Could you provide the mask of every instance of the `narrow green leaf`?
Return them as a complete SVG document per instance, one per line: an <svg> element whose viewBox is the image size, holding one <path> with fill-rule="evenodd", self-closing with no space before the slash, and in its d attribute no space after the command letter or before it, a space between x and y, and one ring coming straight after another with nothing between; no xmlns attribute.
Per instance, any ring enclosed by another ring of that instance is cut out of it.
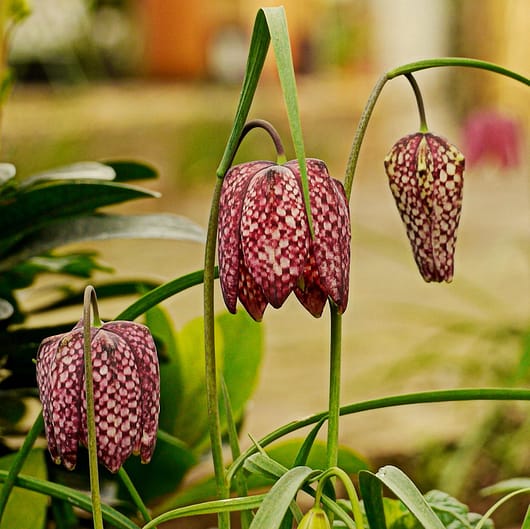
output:
<svg viewBox="0 0 530 529"><path fill-rule="evenodd" d="M265 497L251 525L251 529L277 529L281 523L284 516L290 504L295 498L298 491L312 474L314 471L308 467L303 466L293 468L279 478Z"/></svg>
<svg viewBox="0 0 530 529"><path fill-rule="evenodd" d="M267 53L270 41L270 37L263 11L259 10L256 16L248 55L247 64L240 97L233 124L221 162L217 170L217 177L223 178L234 158L239 143L240 137L248 115Z"/></svg>
<svg viewBox="0 0 530 529"><path fill-rule="evenodd" d="M425 499L408 476L396 467L390 466L384 466L374 475L395 494L426 529L445 529L440 520L433 511Z"/></svg>
<svg viewBox="0 0 530 529"><path fill-rule="evenodd" d="M105 164L113 169L115 173L114 182L122 182L153 179L157 177L157 173L156 169L149 165L135 161L121 160L104 161Z"/></svg>
<svg viewBox="0 0 530 529"><path fill-rule="evenodd" d="M24 241L21 249L0 262L0 271L8 269L22 261L61 246L75 242L118 239L166 239L183 241L204 242L205 238L204 230L199 226L188 219L179 216L168 214L136 215L115 215L98 214L94 215L85 215L56 222L32 233Z"/></svg>
<svg viewBox="0 0 530 529"><path fill-rule="evenodd" d="M95 180L112 181L115 177L115 173L113 167L96 162L79 162L66 166L64 166L33 174L22 180L19 185L19 189L25 189L45 182L63 180Z"/></svg>
<svg viewBox="0 0 530 529"><path fill-rule="evenodd" d="M61 499L88 512L91 512L91 500L89 496L76 490L66 486L25 475L20 475L16 478L15 485L18 487L37 492L41 494L50 496ZM139 527L115 509L103 504L102 506L103 518L118 529L137 529ZM6 479L8 472L0 469L0 483Z"/></svg>
<svg viewBox="0 0 530 529"><path fill-rule="evenodd" d="M515 491L519 489L530 488L530 478L521 477L519 478L514 478L502 481L488 487L481 489L481 494L486 495L499 494L503 494Z"/></svg>
<svg viewBox="0 0 530 529"><path fill-rule="evenodd" d="M119 314L115 319L130 320L134 320L153 306L176 294L193 286L202 284L204 277L204 271L200 270L185 275L163 284L147 293ZM216 267L213 275L218 278L218 268Z"/></svg>
<svg viewBox="0 0 530 529"><path fill-rule="evenodd" d="M308 178L305 157L306 159L299 109L296 84L286 17L284 7L277 7L263 8L263 12L266 18L267 22L283 94L294 147L299 165L305 207L311 234L313 234L312 216L310 207Z"/></svg>
<svg viewBox="0 0 530 529"><path fill-rule="evenodd" d="M376 475L368 471L361 471L359 474L359 484L362 498L366 514L370 529L387 529L385 517L381 482L379 480Z"/></svg>
<svg viewBox="0 0 530 529"><path fill-rule="evenodd" d="M216 500L177 508L163 513L144 525L141 529L151 529L157 525L167 521L179 518L207 514L212 514L224 512L232 512L257 508L262 502L266 495L262 494L241 498L233 498L221 500Z"/></svg>

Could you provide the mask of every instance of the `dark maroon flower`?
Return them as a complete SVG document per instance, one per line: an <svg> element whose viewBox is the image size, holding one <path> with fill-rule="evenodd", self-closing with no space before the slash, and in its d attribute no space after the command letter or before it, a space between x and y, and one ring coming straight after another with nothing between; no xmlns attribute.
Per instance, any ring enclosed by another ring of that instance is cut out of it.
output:
<svg viewBox="0 0 530 529"><path fill-rule="evenodd" d="M257 161L234 166L225 176L220 201L219 226L219 274L223 296L228 309L234 314L238 297L253 319L260 321L268 303L278 309L292 291L311 314L319 318L329 296L342 313L347 307L349 283L350 237L349 210L342 183L330 177L325 163L315 159L306 159L314 234L311 239L302 193L299 164L296 160L280 165L267 161Z"/></svg>
<svg viewBox="0 0 530 529"><path fill-rule="evenodd" d="M116 472L132 453L139 454L143 463L150 461L155 446L159 412L159 369L156 348L148 328L143 325L125 321L113 321L91 329L94 399L98 459L112 472ZM83 343L83 325L81 320L71 332L46 338L40 345L37 357L37 379L42 405L49 451L56 464L63 462L69 470L76 465L78 444L87 445L87 430Z"/></svg>
<svg viewBox="0 0 530 529"><path fill-rule="evenodd" d="M453 274L456 234L461 212L463 185L463 175L465 164L464 156L457 148L441 138L429 133L416 133L400 139L393 147L385 159L385 168L389 179L390 187L406 229L420 273L427 282L452 281Z"/></svg>

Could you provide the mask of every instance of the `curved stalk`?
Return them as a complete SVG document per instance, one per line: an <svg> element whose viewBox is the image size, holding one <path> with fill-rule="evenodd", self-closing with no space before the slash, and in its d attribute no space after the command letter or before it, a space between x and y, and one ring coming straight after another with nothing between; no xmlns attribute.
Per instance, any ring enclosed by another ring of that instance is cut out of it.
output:
<svg viewBox="0 0 530 529"><path fill-rule="evenodd" d="M388 79L392 79L398 76L426 69L438 67L449 67L453 66L460 67L467 67L486 70L495 73L500 74L530 86L530 79L518 73L491 62L469 58L461 57L441 57L443 58L426 59L405 64L387 72L386 75Z"/></svg>
<svg viewBox="0 0 530 529"><path fill-rule="evenodd" d="M369 400L347 405L340 408L340 416L349 415L361 412L406 405L433 403L488 400L499 401L530 401L530 389L522 388L465 388L463 389L455 389L428 391L398 395ZM239 469L247 458L258 450L256 446L263 448L289 434L327 418L328 412L324 411L300 420L291 422L271 432L241 454L239 458L232 463L227 473L227 482L230 483L234 475Z"/></svg>
<svg viewBox="0 0 530 529"><path fill-rule="evenodd" d="M98 311L96 294L94 288L90 285L85 288L83 310L83 342L84 360L87 422L87 438L89 461L89 467L92 505L93 523L94 529L103 529L103 522L101 504L98 466L95 415L91 345L91 306L92 306L94 325L96 326L101 324Z"/></svg>
<svg viewBox="0 0 530 529"><path fill-rule="evenodd" d="M344 178L344 185L347 201L351 196L351 192L359 155L363 139L372 113L379 96L385 84L389 79L387 74L383 74L378 80L372 90L360 118L352 144Z"/></svg>
<svg viewBox="0 0 530 529"><path fill-rule="evenodd" d="M422 95L419 86L411 73L407 73L405 76L411 85L415 96L418 108L420 119L420 132L424 133L428 132L428 129L426 120L425 109Z"/></svg>

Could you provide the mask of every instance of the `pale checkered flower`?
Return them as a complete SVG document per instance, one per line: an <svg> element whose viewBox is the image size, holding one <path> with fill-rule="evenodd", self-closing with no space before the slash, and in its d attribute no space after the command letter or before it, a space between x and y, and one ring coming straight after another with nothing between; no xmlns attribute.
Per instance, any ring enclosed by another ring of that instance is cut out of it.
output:
<svg viewBox="0 0 530 529"><path fill-rule="evenodd" d="M263 160L236 165L226 174L221 191L218 235L219 243L219 273L222 291L227 308L234 314L238 298L255 320L260 320L268 303L279 309L292 291L310 313L316 317L321 315L328 297L335 303L341 313L346 309L349 289L350 235L349 210L342 183L330 177L325 163L315 159L306 159L314 234L312 241L304 205L298 161L292 161L279 165Z"/></svg>
<svg viewBox="0 0 530 529"><path fill-rule="evenodd" d="M429 133L415 133L401 139L392 148L384 162L391 189L410 241L415 259L422 277L428 282L450 282L453 276L456 233L459 222L461 210L465 162L463 154L453 145L441 138Z"/></svg>
<svg viewBox="0 0 530 529"><path fill-rule="evenodd" d="M147 327L143 325L126 321L113 321L91 329L91 340L97 451L98 460L115 473L132 453L140 455L142 462L149 462L154 451L158 424L160 391L157 353L153 339ZM78 444L87 445L87 428L83 344L83 325L80 321L71 332L46 338L40 345L37 357L37 379L42 405L49 451L54 461L58 464L62 462L69 469L74 469L77 459Z"/></svg>

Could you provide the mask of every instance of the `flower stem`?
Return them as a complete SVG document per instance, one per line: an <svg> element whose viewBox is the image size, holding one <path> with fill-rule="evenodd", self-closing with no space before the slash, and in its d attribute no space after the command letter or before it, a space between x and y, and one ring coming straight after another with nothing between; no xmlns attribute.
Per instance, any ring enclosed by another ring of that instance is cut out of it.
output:
<svg viewBox="0 0 530 529"><path fill-rule="evenodd" d="M328 419L327 452L327 468L337 467L338 459L339 418L340 410L341 361L342 318L335 304L330 303L331 310L330 335L330 367L329 390Z"/></svg>
<svg viewBox="0 0 530 529"><path fill-rule="evenodd" d="M206 390L209 429L212 457L214 468L217 490L220 499L225 499L229 497L229 489L225 477L225 470L223 461L219 406L215 348L214 309L215 256L220 196L222 185L222 178L217 178L213 196L208 227L205 254L204 277L204 335ZM230 519L228 513L218 513L219 529L226 529L230 527Z"/></svg>
<svg viewBox="0 0 530 529"><path fill-rule="evenodd" d="M425 109L422 95L418 84L415 79L411 73L406 73L405 76L411 85L417 102L418 110L420 118L420 132L424 133L428 132L428 130L425 113Z"/></svg>
<svg viewBox="0 0 530 529"><path fill-rule="evenodd" d="M93 523L94 529L103 529L103 521L101 507L97 451L94 396L92 365L91 340L91 305L93 313L94 324L100 325L99 314L96 295L94 288L90 285L86 287L84 294L83 315L83 330L84 362L86 389L87 436L92 505Z"/></svg>
<svg viewBox="0 0 530 529"><path fill-rule="evenodd" d="M9 469L8 475L0 492L0 523L8 502L10 494L14 486L15 481L23 466L37 438L42 431L44 424L42 411L41 411L27 434L21 447L17 453L13 462Z"/></svg>
<svg viewBox="0 0 530 529"><path fill-rule="evenodd" d="M361 147L370 117L380 94L385 84L389 79L387 74L383 74L377 81L372 90L360 118L357 129L355 134L346 168L344 182L345 193L348 200L350 199L352 186Z"/></svg>

